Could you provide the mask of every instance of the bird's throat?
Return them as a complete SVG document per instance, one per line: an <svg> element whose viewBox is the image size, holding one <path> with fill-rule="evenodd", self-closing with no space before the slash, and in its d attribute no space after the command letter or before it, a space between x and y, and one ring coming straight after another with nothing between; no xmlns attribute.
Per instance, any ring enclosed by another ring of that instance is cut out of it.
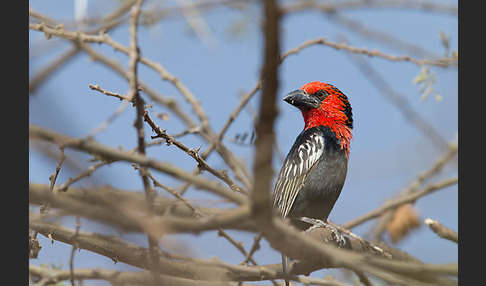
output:
<svg viewBox="0 0 486 286"><path fill-rule="evenodd" d="M351 129L346 123L347 119L342 113L338 111L334 112L330 112L326 110L313 109L311 110L302 110L302 114L304 119L305 125L306 130L313 127L318 127L320 126L329 127L330 130L335 133L336 137L340 142L341 149L345 151L347 157L349 154L350 146L350 142L352 139Z"/></svg>

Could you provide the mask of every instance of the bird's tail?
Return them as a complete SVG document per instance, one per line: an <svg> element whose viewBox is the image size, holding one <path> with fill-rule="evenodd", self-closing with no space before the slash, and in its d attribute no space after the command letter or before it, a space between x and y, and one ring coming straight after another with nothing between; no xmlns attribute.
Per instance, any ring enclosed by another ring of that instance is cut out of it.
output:
<svg viewBox="0 0 486 286"><path fill-rule="evenodd" d="M282 265L283 271L286 275L287 274L289 273L288 268L288 257L286 256L282 253L281 255L282 259ZM289 286L289 280L287 279L285 279L285 285L288 286Z"/></svg>

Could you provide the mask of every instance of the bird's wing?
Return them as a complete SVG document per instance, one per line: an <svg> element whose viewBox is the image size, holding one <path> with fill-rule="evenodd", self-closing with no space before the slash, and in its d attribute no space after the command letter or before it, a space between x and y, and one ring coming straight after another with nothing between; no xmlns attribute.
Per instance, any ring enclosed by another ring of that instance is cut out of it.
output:
<svg viewBox="0 0 486 286"><path fill-rule="evenodd" d="M324 151L324 140L323 135L317 132L311 133L307 130L299 135L286 158L281 169L277 179L273 194L273 203L279 210L281 215L285 218L288 214L296 198L298 193L302 188L309 174L315 166Z"/></svg>

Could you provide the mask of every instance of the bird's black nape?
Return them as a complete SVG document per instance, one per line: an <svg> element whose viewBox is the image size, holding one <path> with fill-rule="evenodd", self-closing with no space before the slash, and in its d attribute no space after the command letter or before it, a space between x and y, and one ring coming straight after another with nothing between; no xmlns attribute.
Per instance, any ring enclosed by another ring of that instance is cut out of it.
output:
<svg viewBox="0 0 486 286"><path fill-rule="evenodd" d="M343 93L339 91L340 93L339 98L340 96L341 101L343 102L344 108L342 112L345 114L348 120L348 122L346 122L346 125L351 129L353 129L353 117L352 108L346 95Z"/></svg>

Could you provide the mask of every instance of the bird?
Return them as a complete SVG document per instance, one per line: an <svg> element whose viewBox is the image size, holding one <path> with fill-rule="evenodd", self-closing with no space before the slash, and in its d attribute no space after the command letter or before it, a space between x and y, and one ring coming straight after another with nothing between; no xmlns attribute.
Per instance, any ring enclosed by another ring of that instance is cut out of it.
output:
<svg viewBox="0 0 486 286"><path fill-rule="evenodd" d="M333 85L318 81L313 81L304 85L299 89L289 93L282 99L297 108L301 111L305 126L296 139L285 159L277 177L272 197L273 205L284 219L288 218L293 226L302 231L312 227L311 221L325 222L334 206L340 194L346 179L353 127L353 120L352 109L347 96L343 92ZM289 259L282 253L283 272L288 273L287 264Z"/></svg>

